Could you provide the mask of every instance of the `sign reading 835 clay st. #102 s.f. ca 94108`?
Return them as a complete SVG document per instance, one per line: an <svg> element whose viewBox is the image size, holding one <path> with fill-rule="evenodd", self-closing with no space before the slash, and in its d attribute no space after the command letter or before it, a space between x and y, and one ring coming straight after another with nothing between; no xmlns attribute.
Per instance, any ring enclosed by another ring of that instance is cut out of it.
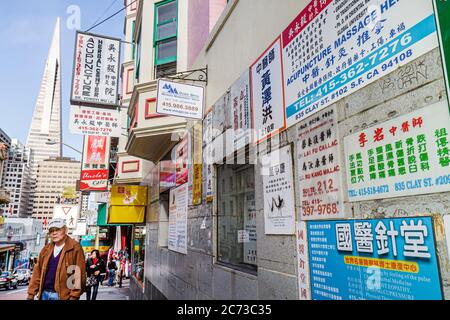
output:
<svg viewBox="0 0 450 320"><path fill-rule="evenodd" d="M108 106L118 106L118 90L120 59L120 41L121 40L87 33L77 32L76 37L73 75L71 93L71 103L75 105L88 105L95 106L99 105Z"/></svg>
<svg viewBox="0 0 450 320"><path fill-rule="evenodd" d="M200 86L188 85L161 79L158 80L157 103L156 110L158 114L170 115L184 118L203 119L204 88Z"/></svg>

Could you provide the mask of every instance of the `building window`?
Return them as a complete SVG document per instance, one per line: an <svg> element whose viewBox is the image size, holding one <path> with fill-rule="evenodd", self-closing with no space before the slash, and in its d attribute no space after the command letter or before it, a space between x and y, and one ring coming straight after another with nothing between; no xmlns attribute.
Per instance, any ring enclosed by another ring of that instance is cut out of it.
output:
<svg viewBox="0 0 450 320"><path fill-rule="evenodd" d="M168 0L155 4L154 35L155 59L155 65L157 66L162 65L176 61L177 57L177 1L175 0Z"/></svg>
<svg viewBox="0 0 450 320"><path fill-rule="evenodd" d="M218 262L246 271L254 272L257 270L256 261L256 223L255 200L255 190L254 165L223 165L218 167L217 176L217 205L218 223L217 227L218 239Z"/></svg>

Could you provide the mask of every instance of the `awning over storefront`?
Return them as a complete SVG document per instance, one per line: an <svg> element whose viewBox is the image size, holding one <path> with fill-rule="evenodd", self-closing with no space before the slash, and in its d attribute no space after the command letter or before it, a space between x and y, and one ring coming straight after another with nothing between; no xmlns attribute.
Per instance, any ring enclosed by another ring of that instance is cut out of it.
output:
<svg viewBox="0 0 450 320"><path fill-rule="evenodd" d="M114 224L140 224L145 222L145 214L146 206L112 206L109 208L108 223L109 225Z"/></svg>
<svg viewBox="0 0 450 320"><path fill-rule="evenodd" d="M100 227L107 227L122 226L127 225L129 224L119 223L108 223L108 204L104 203L98 206L98 210L97 225Z"/></svg>
<svg viewBox="0 0 450 320"><path fill-rule="evenodd" d="M0 244L0 252L3 252L11 250L15 250L15 244Z"/></svg>

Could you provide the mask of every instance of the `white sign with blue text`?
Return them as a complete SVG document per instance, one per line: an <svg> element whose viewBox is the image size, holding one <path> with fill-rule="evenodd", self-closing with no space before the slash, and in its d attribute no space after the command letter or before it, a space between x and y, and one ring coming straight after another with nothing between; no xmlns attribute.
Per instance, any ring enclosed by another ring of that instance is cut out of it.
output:
<svg viewBox="0 0 450 320"><path fill-rule="evenodd" d="M348 3L343 1L323 0L312 0L282 34L286 125L289 127L342 98L362 88L408 62L413 60L438 46L433 10L431 1L415 0L402 1L396 0L359 0Z"/></svg>

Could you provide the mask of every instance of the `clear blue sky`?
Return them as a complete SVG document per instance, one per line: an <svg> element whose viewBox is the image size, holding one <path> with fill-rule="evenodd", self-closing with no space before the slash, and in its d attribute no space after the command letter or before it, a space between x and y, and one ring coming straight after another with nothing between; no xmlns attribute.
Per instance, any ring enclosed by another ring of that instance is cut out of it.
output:
<svg viewBox="0 0 450 320"><path fill-rule="evenodd" d="M62 118L63 142L81 151L83 136L70 133L68 126L70 111L70 91L75 35L75 30L68 29L67 21L70 16L67 12L69 6L74 5L80 7L81 19L81 30L84 31L92 26L111 4L114 4L103 17L103 19L117 11L123 7L123 0L42 0L38 1L20 0L8 2L8 8L4 10L0 23L0 94L2 98L0 102L0 127L12 138L17 138L25 144L35 104L37 98L54 27L57 16L61 17L61 53L62 75ZM90 32L123 38L124 11L110 20ZM79 155L67 147L63 147L63 155L80 159Z"/></svg>

